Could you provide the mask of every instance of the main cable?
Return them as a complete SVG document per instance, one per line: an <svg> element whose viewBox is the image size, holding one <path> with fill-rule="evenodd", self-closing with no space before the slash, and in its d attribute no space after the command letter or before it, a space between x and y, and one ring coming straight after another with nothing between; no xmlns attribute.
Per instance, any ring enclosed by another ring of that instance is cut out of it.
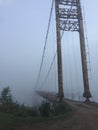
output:
<svg viewBox="0 0 98 130"><path fill-rule="evenodd" d="M52 0L52 2L51 6L49 19L48 26L46 34L44 47L42 57L39 71L38 76L35 87L36 88L38 84L41 72L43 64L45 52L47 43L48 36L49 32L50 26L52 15L53 10L54 0Z"/></svg>

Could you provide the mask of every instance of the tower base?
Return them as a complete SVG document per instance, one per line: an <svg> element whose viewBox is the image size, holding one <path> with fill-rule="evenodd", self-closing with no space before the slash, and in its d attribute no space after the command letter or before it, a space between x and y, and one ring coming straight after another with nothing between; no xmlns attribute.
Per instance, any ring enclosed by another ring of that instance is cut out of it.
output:
<svg viewBox="0 0 98 130"><path fill-rule="evenodd" d="M57 97L59 98L59 102L62 102L64 98L64 94L62 94L62 95L58 93Z"/></svg>
<svg viewBox="0 0 98 130"><path fill-rule="evenodd" d="M91 103L90 99L88 99L92 97L92 96L90 92L88 91L89 92L85 92L83 93L83 97L85 97L86 98L85 103Z"/></svg>

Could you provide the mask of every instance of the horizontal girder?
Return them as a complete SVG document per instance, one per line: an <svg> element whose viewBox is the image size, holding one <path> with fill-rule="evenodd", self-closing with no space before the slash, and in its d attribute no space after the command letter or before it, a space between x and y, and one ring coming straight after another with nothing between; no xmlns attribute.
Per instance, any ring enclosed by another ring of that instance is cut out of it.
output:
<svg viewBox="0 0 98 130"><path fill-rule="evenodd" d="M64 21L60 21L60 29L64 31L79 31L79 26L78 21L75 21L68 20Z"/></svg>
<svg viewBox="0 0 98 130"><path fill-rule="evenodd" d="M82 15L80 10L78 9L80 8L78 2L78 0L58 0L59 4L59 6L57 10L57 14L60 20L60 29L64 31L79 31L79 20L81 19L82 21Z"/></svg>
<svg viewBox="0 0 98 130"><path fill-rule="evenodd" d="M63 5L70 5L68 6L74 5L72 6L77 6L77 1L75 0L60 0L60 4Z"/></svg>
<svg viewBox="0 0 98 130"><path fill-rule="evenodd" d="M65 8L59 8L59 13L60 17L59 15L60 18L69 19L78 19L78 13L77 9L73 9Z"/></svg>

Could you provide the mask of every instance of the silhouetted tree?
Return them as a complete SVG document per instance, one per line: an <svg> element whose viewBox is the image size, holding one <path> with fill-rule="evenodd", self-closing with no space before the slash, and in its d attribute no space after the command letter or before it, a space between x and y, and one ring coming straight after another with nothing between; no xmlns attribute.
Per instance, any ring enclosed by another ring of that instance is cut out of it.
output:
<svg viewBox="0 0 98 130"><path fill-rule="evenodd" d="M0 99L0 103L2 106L2 108L8 112L9 112L13 103L12 95L10 90L9 86L4 88L3 89L1 92Z"/></svg>

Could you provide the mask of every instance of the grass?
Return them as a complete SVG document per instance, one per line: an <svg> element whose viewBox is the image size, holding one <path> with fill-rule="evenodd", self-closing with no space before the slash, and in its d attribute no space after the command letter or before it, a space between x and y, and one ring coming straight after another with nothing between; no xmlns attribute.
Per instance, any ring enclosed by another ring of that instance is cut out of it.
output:
<svg viewBox="0 0 98 130"><path fill-rule="evenodd" d="M70 117L72 115L72 111L71 111L67 112L67 113L55 116L52 116L48 118L44 117L45 118L41 117L29 117L31 116L23 117L13 116L13 115L1 112L0 113L0 130L17 130L17 128L25 126L24 125L24 124L28 126L36 123L45 122L49 121L54 120L62 119L66 117Z"/></svg>
<svg viewBox="0 0 98 130"><path fill-rule="evenodd" d="M26 116L28 117L15 116L7 113L1 112L0 113L0 130L14 130L16 126L21 126L25 124L29 125L29 124L33 123L37 122L36 123L41 121L44 120L42 117L34 117Z"/></svg>
<svg viewBox="0 0 98 130"><path fill-rule="evenodd" d="M13 120L13 116L9 114L1 112L0 113L0 130L4 130L8 129Z"/></svg>
<svg viewBox="0 0 98 130"><path fill-rule="evenodd" d="M3 89L0 96L0 130L17 130L17 128L20 128L25 126L25 125L29 126L33 124L43 122L43 126L44 124L44 122L52 120L55 121L57 119L61 119L65 117L65 116L69 116L69 114L71 111L71 109L69 105L62 102L63 103L56 103L51 104L51 103L47 101L43 101L40 106L31 108L33 107L24 106L24 104L20 105L17 101L13 101L9 87L7 87ZM10 113L7 113L8 112Z"/></svg>
<svg viewBox="0 0 98 130"><path fill-rule="evenodd" d="M41 123L45 124L43 123L50 121L55 121L61 119L68 118L66 117L71 117L73 113L73 111L69 105L64 103L65 104L61 104L57 105L56 109L56 113L54 114L52 114L48 117L43 117L40 115L34 116L28 115L24 115L23 117L23 114L22 116L23 111L21 111L22 113L20 114L17 114L13 113L15 114L10 114L2 112L0 112L0 130L17 130L17 128L20 128L26 126L24 125L28 126L32 126L34 124L43 122Z"/></svg>

